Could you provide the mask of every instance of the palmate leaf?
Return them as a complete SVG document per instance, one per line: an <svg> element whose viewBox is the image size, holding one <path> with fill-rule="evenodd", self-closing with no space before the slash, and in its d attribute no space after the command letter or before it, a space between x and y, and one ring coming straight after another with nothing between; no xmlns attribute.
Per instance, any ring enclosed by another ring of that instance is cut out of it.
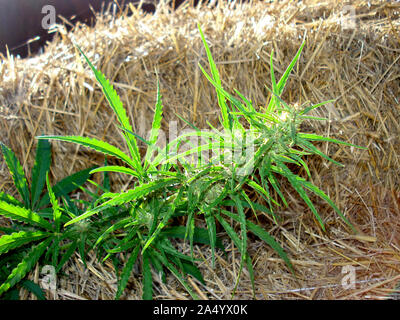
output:
<svg viewBox="0 0 400 320"><path fill-rule="evenodd" d="M56 198L63 196L68 199L68 194L83 185L87 181L90 176L90 172L96 167L92 167L79 171L61 180L55 184L52 188ZM39 202L38 208L41 208L49 204L50 202L49 194L46 193Z"/></svg>
<svg viewBox="0 0 400 320"><path fill-rule="evenodd" d="M37 231L21 231L19 232L13 233L9 235L4 235L0 237L0 255L6 253L10 250L17 248L33 241L37 241L50 235L51 234L47 232Z"/></svg>
<svg viewBox="0 0 400 320"><path fill-rule="evenodd" d="M127 164L136 169L136 166L132 159L124 153L119 149L114 146L102 141L92 138L76 136L38 136L37 139L50 139L67 142L71 142L90 148L107 155L115 156L123 161Z"/></svg>
<svg viewBox="0 0 400 320"><path fill-rule="evenodd" d="M46 173L47 173L50 167L51 157L51 143L47 140L39 140L36 148L36 152L35 161L32 171L31 194L31 206L34 210L38 209L37 206L38 201L45 184L46 177Z"/></svg>
<svg viewBox="0 0 400 320"><path fill-rule="evenodd" d="M242 114L246 118L248 122L261 128L267 128L263 123L256 120L255 115L258 114L254 111L247 111L243 104L241 102L226 91L207 73L200 64L199 67L204 75L207 79L216 89L222 96L230 101ZM271 116L265 114L265 117L272 122L278 122L278 120ZM232 118L229 118L229 122L230 124L228 128L225 128L226 131L231 131L232 127ZM236 121L237 125L241 126L240 122ZM229 113L231 116L234 115L230 110ZM210 123L206 122L211 126Z"/></svg>
<svg viewBox="0 0 400 320"><path fill-rule="evenodd" d="M270 247L278 253L278 254L283 260L289 268L292 273L294 274L294 268L282 247L279 244L268 232L259 226L254 224L249 221L248 220L247 224L249 231L250 231L257 236L262 240L267 243Z"/></svg>
<svg viewBox="0 0 400 320"><path fill-rule="evenodd" d="M113 206L117 206L134 200L140 197L144 196L153 191L155 191L176 183L180 181L175 178L165 178L167 179L162 179L145 184L143 184L136 188L128 191L127 192L114 195L111 199L105 202L99 206L90 210L66 223L65 226L75 223L83 219L85 219L97 213Z"/></svg>
<svg viewBox="0 0 400 320"><path fill-rule="evenodd" d="M196 300L200 299L198 297L193 291L179 272L172 263L169 262L163 251L160 251L160 254L157 255L158 258L165 267L172 272L177 279L184 287L187 291L192 297L192 298ZM155 251L152 255L157 254Z"/></svg>
<svg viewBox="0 0 400 320"><path fill-rule="evenodd" d="M51 224L36 213L30 210L23 207L15 206L4 201L0 201L0 215L9 218L25 223L30 225L37 226L44 228L48 230L54 230Z"/></svg>
<svg viewBox="0 0 400 320"><path fill-rule="evenodd" d="M284 250L280 245L267 231L260 227L249 221L246 221L246 224L249 231L250 231L258 237L269 245L284 261L291 271L293 273L294 273L294 269L288 257ZM230 212L225 210L221 210L222 213L228 217L231 218L237 222L241 222L239 216Z"/></svg>
<svg viewBox="0 0 400 320"><path fill-rule="evenodd" d="M289 76L301 53L305 44L305 41L303 41L302 45L301 45L292 61L285 71L281 78L276 86L276 93L274 89L274 91L279 97L282 93L285 86ZM273 110L275 99L271 99L270 103L268 104L267 111L270 112Z"/></svg>
<svg viewBox="0 0 400 320"><path fill-rule="evenodd" d="M24 258L12 271L8 277L0 287L0 295L7 291L17 283L23 278L25 277L28 272L32 269L47 248L50 243L53 239L50 237L42 242L38 245L33 247Z"/></svg>
<svg viewBox="0 0 400 320"><path fill-rule="evenodd" d="M328 203L338 214L342 219L353 231L354 232L356 232L356 229L354 227L333 202L324 192L317 187L311 183L300 177L296 178L302 185L317 195Z"/></svg>
<svg viewBox="0 0 400 320"><path fill-rule="evenodd" d="M244 249L241 241L238 235L230 225L218 214L217 213L216 217L231 239L234 243L234 244L238 249L242 257L242 258L246 259L246 262L250 277L251 282L252 284L253 294L253 296L255 291L254 276L254 272L252 263L251 259L248 254ZM237 284L238 284L242 269L242 261L241 263L241 267L237 277L235 289L232 294L232 298L233 297L236 290Z"/></svg>
<svg viewBox="0 0 400 320"><path fill-rule="evenodd" d="M77 46L78 49L85 59L89 65L95 75L98 82L102 88L103 92L107 99L111 107L116 115L118 120L122 127L130 131L133 131L128 118L125 110L119 96L113 87L110 83L101 72L97 70L79 47ZM124 134L133 159L134 164L133 167L140 172L142 171L139 149L135 138L129 135Z"/></svg>
<svg viewBox="0 0 400 320"><path fill-rule="evenodd" d="M281 162L276 162L277 166L272 167L275 172L280 173L280 174L288 179L292 186L300 196L306 203L318 221L321 227L325 232L326 230L323 221L321 217L318 213L315 207L305 191L302 186L298 179L298 176L294 174Z"/></svg>
<svg viewBox="0 0 400 320"><path fill-rule="evenodd" d="M117 300L119 299L125 289L129 279L132 272L133 267L138 257L139 251L140 251L140 247L138 244L132 251L122 271L119 279L117 292L115 298Z"/></svg>
<svg viewBox="0 0 400 320"><path fill-rule="evenodd" d="M16 188L20 195L26 208L30 208L31 207L29 187L27 182L23 168L13 151L1 142L0 143L0 148L4 158L8 167Z"/></svg>
<svg viewBox="0 0 400 320"><path fill-rule="evenodd" d="M298 138L297 141L297 145L301 147L305 150L318 155L327 160L341 167L344 167L344 165L338 162L331 158L321 151L310 142L306 140Z"/></svg>
<svg viewBox="0 0 400 320"><path fill-rule="evenodd" d="M356 145L339 140L332 138L322 136L314 134L306 133L298 133L298 137L302 139L304 139L312 141L323 141L335 143L353 147L365 150L369 149L368 148Z"/></svg>
<svg viewBox="0 0 400 320"><path fill-rule="evenodd" d="M270 204L271 202L275 204L275 205L279 205L271 196L268 191L268 188L264 188L255 182L256 181L249 180L248 179L247 184L251 187L257 192Z"/></svg>

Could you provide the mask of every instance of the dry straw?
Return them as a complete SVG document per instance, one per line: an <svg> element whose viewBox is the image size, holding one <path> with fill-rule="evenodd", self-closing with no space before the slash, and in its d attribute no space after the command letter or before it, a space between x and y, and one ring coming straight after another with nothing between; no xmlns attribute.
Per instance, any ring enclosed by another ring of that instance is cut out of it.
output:
<svg viewBox="0 0 400 320"><path fill-rule="evenodd" d="M213 88L202 75L197 64L208 65L197 27L199 21L206 36L226 89L236 89L260 105L264 105L270 95L263 85L270 87L269 64L271 49L275 52L275 72L281 75L305 37L307 45L282 97L289 103L318 102L333 99L338 100L314 114L329 118L330 122L307 124L306 130L368 147L366 151L324 144L318 145L323 151L347 166L340 168L319 159L308 159L315 184L327 193L364 236L350 236L330 207L313 198L318 210L327 222L327 234L321 231L304 203L291 196L288 185L289 208L280 213L285 219L281 225L274 227L265 220L265 226L272 235L281 235L279 239L291 258L298 275L298 280L283 268L283 263L272 250L254 239L249 248L255 264L257 299L381 299L388 296L400 280L400 138L400 4L383 1L305 1L299 3L292 1L267 2L255 1L233 7L222 0L213 10L205 6L200 9L183 6L171 13L166 5L161 2L155 15L145 14L131 7L117 17L99 16L96 28L79 25L71 33L65 33L61 25L55 40L49 44L42 55L23 60L13 57L3 57L0 67L0 140L13 149L27 169L33 165L35 137L41 134L62 135L74 134L100 138L123 148L122 141L101 91L72 43L77 43L93 62L112 81L129 113L135 131L140 134L150 128L156 94L156 70L159 76L165 110L164 128L167 133L169 121L176 120L175 112L204 129L206 119L216 126L217 103ZM93 258L85 270L78 255L65 269L66 277L59 280L56 296L48 292L48 298L67 299L112 299L117 288L112 264L100 264ZM211 269L211 253L198 246L197 253L205 259L200 266L205 276L206 286L191 280L199 296L205 299L229 299L239 269L240 255L227 243L229 256L217 255L217 269ZM80 169L101 163L102 159L98 154L71 144L53 142L53 177L57 180ZM188 299L187 295L172 277L167 285L161 284L154 290L157 299ZM250 278L244 273L235 298L248 299L252 297ZM0 191L13 192L5 162L0 160ZM141 298L141 284L134 276L129 285L127 299ZM113 176L115 190L123 189L129 182L121 176ZM354 270L356 284L346 289L344 280ZM40 280L40 274L37 268L30 278ZM182 250L189 251L188 246L182 245ZM180 122L177 127L184 128L184 123Z"/></svg>

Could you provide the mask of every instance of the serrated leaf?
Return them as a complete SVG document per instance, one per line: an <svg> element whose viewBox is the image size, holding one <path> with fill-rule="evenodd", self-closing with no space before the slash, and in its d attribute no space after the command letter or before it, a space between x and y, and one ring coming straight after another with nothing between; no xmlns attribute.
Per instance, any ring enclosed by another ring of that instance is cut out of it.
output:
<svg viewBox="0 0 400 320"><path fill-rule="evenodd" d="M22 203L10 195L9 195L4 192L0 192L0 201L4 201L10 204L17 206L24 206L23 203Z"/></svg>
<svg viewBox="0 0 400 320"><path fill-rule="evenodd" d="M8 167L13 180L15 186L21 197L26 208L30 208L31 203L30 200L30 194L28 185L23 168L13 151L1 142L0 143L0 148L2 152L4 158Z"/></svg>
<svg viewBox="0 0 400 320"><path fill-rule="evenodd" d="M292 272L293 273L295 272L294 271L293 267L284 250L276 240L265 230L259 226L256 225L249 221L246 221L247 226L248 230L255 234L258 237L269 245L272 249L278 253L278 254L284 261ZM223 213L237 222L241 221L240 220L239 216L228 211L224 210L222 210Z"/></svg>
<svg viewBox="0 0 400 320"><path fill-rule="evenodd" d="M212 259L212 268L215 268L215 257L216 229L215 219L211 214L209 211L205 213L205 218L209 235L211 249Z"/></svg>
<svg viewBox="0 0 400 320"><path fill-rule="evenodd" d="M272 86L273 91L275 94L279 94L278 90L277 89L276 79L275 79L273 63L273 55L274 51L272 49L270 57L270 70ZM276 99L273 95L271 98L271 104L274 105L275 105L275 99ZM271 108L269 111L273 111Z"/></svg>
<svg viewBox="0 0 400 320"><path fill-rule="evenodd" d="M292 186L300 196L306 203L318 221L321 227L324 231L326 230L323 221L321 217L318 213L315 207L300 183L299 182L297 178L298 176L294 175L283 163L279 162L277 162L277 166L278 170L274 169L278 172L284 176L288 179Z"/></svg>
<svg viewBox="0 0 400 320"><path fill-rule="evenodd" d="M312 141L323 141L335 143L353 147L365 150L368 150L368 148L356 145L349 143L336 139L322 136L314 134L306 133L298 133L298 137L302 139L304 139Z"/></svg>
<svg viewBox="0 0 400 320"><path fill-rule="evenodd" d="M47 232L37 231L19 231L21 232L16 232L9 235L4 235L0 237L0 255L6 253L10 250L17 248L33 241L36 241L45 238L51 234Z"/></svg>
<svg viewBox="0 0 400 320"><path fill-rule="evenodd" d="M310 182L306 181L302 178L299 177L299 182L305 186L308 189L313 192L321 198L325 200L338 214L347 225L355 232L356 232L356 230L352 224L350 222L343 214L331 199L321 190Z"/></svg>
<svg viewBox="0 0 400 320"><path fill-rule="evenodd" d="M267 188L264 188L255 182L256 181L249 180L248 179L247 184L251 187L257 192L269 203L273 202L274 204L278 205L278 204L270 195Z"/></svg>
<svg viewBox="0 0 400 320"><path fill-rule="evenodd" d="M247 223L248 229L262 240L268 244L271 248L275 250L278 254L284 261L289 268L292 273L294 274L294 269L292 264L291 263L284 250L274 238L265 230L259 226L255 225L249 221Z"/></svg>
<svg viewBox="0 0 400 320"><path fill-rule="evenodd" d="M107 235L120 228L122 228L130 222L132 221L132 218L130 217L122 219L120 221L116 222L113 223L113 225L106 229L97 240L95 244L96 247Z"/></svg>
<svg viewBox="0 0 400 320"><path fill-rule="evenodd" d="M116 115L118 120L122 127L128 130L133 131L128 118L125 110L119 96L113 87L110 83L108 79L105 78L104 74L97 70L94 66L79 47L77 47L89 65L95 75L98 82L102 88L103 92L111 107ZM140 160L140 155L136 140L136 139L129 135L124 134L134 162L133 166L137 171L142 171Z"/></svg>
<svg viewBox="0 0 400 320"><path fill-rule="evenodd" d="M0 215L25 223L32 225L38 226L44 228L48 230L54 230L51 224L36 213L30 210L23 207L18 207L3 201L0 201Z"/></svg>
<svg viewBox="0 0 400 320"><path fill-rule="evenodd" d="M161 99L160 86L158 79L157 81L157 99L156 103L154 116L152 124L151 134L149 139L150 145L147 149L145 157L145 162L150 164L150 160L153 154L158 137L161 126L163 107Z"/></svg>
<svg viewBox="0 0 400 320"><path fill-rule="evenodd" d="M191 275L198 280L204 285L205 285L205 282L203 277L199 269L193 264L189 262L183 261L182 262L183 270L186 274L190 274Z"/></svg>
<svg viewBox="0 0 400 320"><path fill-rule="evenodd" d="M239 222L241 229L241 234L242 252L245 254L242 254L242 262L243 262L246 256L247 248L247 232L246 217L240 200L239 198L236 194L232 196L232 198L235 202L238 213L239 218Z"/></svg>
<svg viewBox="0 0 400 320"><path fill-rule="evenodd" d="M161 234L168 237L173 238L185 239L186 232L186 228L183 226L173 226L163 230ZM208 245L211 243L209 237L208 230L207 230L203 228L194 227L193 230L193 240L194 242ZM225 248L220 238L217 237L215 243L216 247L222 250L226 249Z"/></svg>
<svg viewBox="0 0 400 320"><path fill-rule="evenodd" d="M75 223L83 219L85 219L99 212L114 206L121 205L127 203L136 199L140 197L144 196L153 191L162 189L179 181L175 178L168 178L140 185L140 186L126 192L114 195L111 199L105 202L99 206L94 208L75 218L66 223L65 226Z"/></svg>
<svg viewBox="0 0 400 320"><path fill-rule="evenodd" d="M253 266L252 261L249 255L246 256L246 261L247 267L249 274L251 282L253 294L253 299L255 299L255 279Z"/></svg>
<svg viewBox="0 0 400 320"><path fill-rule="evenodd" d="M34 210L38 209L36 205L43 190L45 183L46 178L46 174L49 170L51 161L51 145L49 141L44 139L38 141L37 145L36 150L35 162L32 171L31 194L31 203Z"/></svg>
<svg viewBox="0 0 400 320"><path fill-rule="evenodd" d="M133 168L137 169L135 164L129 156L124 153L119 149L112 145L103 141L98 140L94 138L75 136L38 136L37 139L49 139L67 142L72 142L95 150L104 154L109 155L116 157L120 159L129 165Z"/></svg>
<svg viewBox="0 0 400 320"><path fill-rule="evenodd" d="M299 58L305 44L305 41L303 41L295 56L292 60L290 64L287 68L276 86L276 93L279 97L281 95L288 79L291 72L298 59ZM272 109L274 101L272 98L267 108L267 110L269 113Z"/></svg>
<svg viewBox="0 0 400 320"><path fill-rule="evenodd" d="M132 251L122 271L119 279L117 292L115 298L118 301L120 297L125 289L131 274L134 265L137 259L140 250L140 246L138 244Z"/></svg>
<svg viewBox="0 0 400 320"><path fill-rule="evenodd" d="M318 108L329 103L332 103L336 101L337 100L328 100L323 102L307 107L300 112L300 113L298 114L303 115L309 112L314 109Z"/></svg>
<svg viewBox="0 0 400 320"><path fill-rule="evenodd" d="M64 197L68 197L68 194L81 186L87 181L90 176L90 172L96 167L91 167L86 169L79 171L63 179L55 184L52 188L56 198L63 196ZM47 192L41 199L39 203L38 207L41 208L49 204L50 202L49 194Z"/></svg>
<svg viewBox="0 0 400 320"><path fill-rule="evenodd" d="M60 232L60 224L61 214L61 209L53 191L49 180L48 173L46 173L46 183L49 196L50 202L52 206L53 214L53 219L55 227L56 232Z"/></svg>
<svg viewBox="0 0 400 320"><path fill-rule="evenodd" d="M21 282L21 286L27 290L32 293L36 296L38 300L46 300L45 295L43 291L40 286L32 281L28 280L25 280Z"/></svg>
<svg viewBox="0 0 400 320"><path fill-rule="evenodd" d="M182 190L184 189L180 189L178 194L172 204L170 204L167 212L164 216L163 218L157 226L153 233L149 235L149 236L143 247L142 252L143 253L148 247L156 238L162 230L168 223L176 209L176 204L180 201L182 194Z"/></svg>
<svg viewBox="0 0 400 320"><path fill-rule="evenodd" d="M152 300L153 294L153 282L151 270L151 267L149 259L147 252L146 251L143 255L143 262L142 266L143 272L143 297L142 295L143 300Z"/></svg>
<svg viewBox="0 0 400 320"><path fill-rule="evenodd" d="M138 172L132 169L126 167L120 166L105 166L94 169L89 173L92 174L99 172L114 172L128 174L133 176L138 177L140 176Z"/></svg>
<svg viewBox="0 0 400 320"><path fill-rule="evenodd" d="M221 81L218 70L211 54L211 52L205 39L204 35L202 31L199 23L198 22L198 27L206 52L208 58L209 64L213 78L216 83L220 88L222 83ZM216 87L217 96L219 105L221 110L222 116L223 121L222 122L224 128L229 130L231 129L231 125L229 119L229 111L227 105L225 101L225 98L219 89Z"/></svg>
<svg viewBox="0 0 400 320"><path fill-rule="evenodd" d="M52 238L49 238L44 241L38 245L32 248L24 258L12 271L6 280L2 284L0 287L0 295L2 294L11 288L22 279L26 276L26 275L34 266L40 258L52 240Z"/></svg>
<svg viewBox="0 0 400 320"><path fill-rule="evenodd" d="M242 244L239 236L230 225L226 222L224 218L223 218L218 214L217 213L216 217L219 222L225 230L227 233L229 237L234 243L235 246L237 247L241 254L242 254L243 250Z"/></svg>
<svg viewBox="0 0 400 320"><path fill-rule="evenodd" d="M67 250L63 256L62 257L58 265L57 266L56 273L58 273L64 265L69 259L78 247L78 239L76 239L70 244Z"/></svg>
<svg viewBox="0 0 400 320"><path fill-rule="evenodd" d="M162 253L158 255L159 260L160 258L161 263L165 265L166 268L170 270L177 279L184 287L192 297L193 299L198 300L198 297L193 291L187 283L179 272L168 260L165 256L163 252L159 252Z"/></svg>

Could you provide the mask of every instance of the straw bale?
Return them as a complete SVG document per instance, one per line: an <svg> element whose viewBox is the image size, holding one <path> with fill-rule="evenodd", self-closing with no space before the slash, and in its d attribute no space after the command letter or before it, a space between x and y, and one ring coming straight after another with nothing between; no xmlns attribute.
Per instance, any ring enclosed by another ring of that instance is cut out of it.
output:
<svg viewBox="0 0 400 320"><path fill-rule="evenodd" d="M176 121L175 112L204 129L207 120L217 126L217 102L215 92L198 68L198 62L207 68L207 61L196 23L201 24L223 80L223 86L231 91L235 88L259 105L267 103L269 94L264 85L270 87L269 64L271 49L275 52L275 72L281 76L305 37L306 46L282 97L291 104L315 103L331 99L338 100L313 114L329 118L327 123L305 122L303 129L368 147L367 151L329 144L318 144L322 151L346 165L342 169L315 157L308 159L314 183L325 191L360 231L355 237L330 208L316 197L312 199L326 222L328 231L322 232L303 202L291 194L289 185L285 185L290 202L289 207L278 212L285 220L278 227L265 219L264 227L280 241L293 261L297 274L295 279L274 252L256 239L252 239L250 249L255 267L257 299L381 299L387 297L400 280L400 169L400 3L387 1L276 1L261 1L232 5L221 0L215 8L183 6L173 13L162 1L154 15L143 13L131 7L131 15L122 14L117 20L110 16L99 16L96 28L80 25L67 34L60 25L58 34L41 55L22 60L14 57L4 57L0 66L0 139L15 151L27 169L32 167L36 136L41 134L80 135L99 138L126 149L117 131L115 120L88 66L84 64L73 44L78 44L99 69L112 81L127 109L135 131L143 134L150 128L156 95L156 81L158 73L165 108L163 128L167 133L170 121ZM60 289L57 299L111 299L116 289L112 265L99 265L93 258L90 270L85 270L78 256L66 269L70 272ZM197 247L197 253L204 258L200 266L205 275L206 287L191 279L201 297L211 299L229 299L240 265L237 250L227 243L228 256L218 254L216 270L211 269L209 248ZM103 156L71 144L54 142L52 179L57 180L80 169L102 162ZM156 289L156 299L188 299L187 294L171 276L166 285L160 284ZM250 280L246 270L240 282L235 299L248 299L252 297ZM4 162L0 160L0 189L15 193ZM127 299L141 298L140 272L130 283ZM350 290L343 287L344 270L354 270L357 283ZM113 175L114 190L126 188L128 182L121 176ZM352 21L344 13L354 13ZM184 123L178 121L180 129L184 128Z"/></svg>

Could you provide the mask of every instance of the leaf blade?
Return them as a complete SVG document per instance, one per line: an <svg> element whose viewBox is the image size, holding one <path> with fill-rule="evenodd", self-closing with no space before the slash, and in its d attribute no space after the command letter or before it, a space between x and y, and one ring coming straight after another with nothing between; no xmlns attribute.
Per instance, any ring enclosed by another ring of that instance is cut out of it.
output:
<svg viewBox="0 0 400 320"><path fill-rule="evenodd" d="M17 158L14 152L4 144L0 141L0 149L2 153L8 167L16 188L21 197L26 208L31 208L30 195L28 185L23 168L21 164Z"/></svg>

